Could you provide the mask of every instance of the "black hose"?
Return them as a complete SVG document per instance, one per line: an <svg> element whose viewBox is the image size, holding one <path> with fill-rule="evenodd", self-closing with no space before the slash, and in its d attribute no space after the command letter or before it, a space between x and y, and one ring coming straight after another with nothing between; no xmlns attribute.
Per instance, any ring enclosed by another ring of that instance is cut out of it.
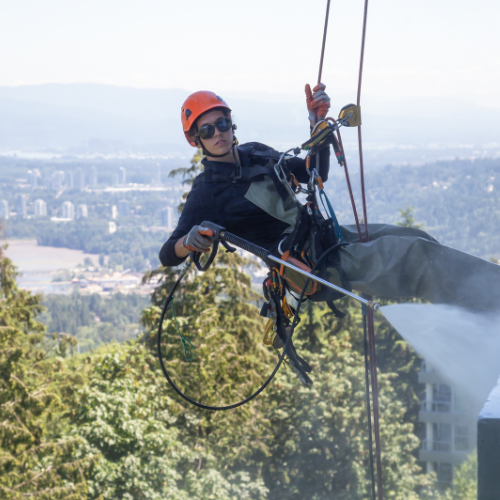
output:
<svg viewBox="0 0 500 500"><path fill-rule="evenodd" d="M286 355L292 340L293 334L298 321L300 309L305 292L310 282L311 278L307 278L301 292L289 335L283 348L283 351L273 371L259 389L246 398L236 403L225 406L212 406L201 403L194 400L182 392L175 384L170 377L165 367L161 350L161 337L163 321L169 304L178 285L183 277L181 276L174 285L169 295L165 301L160 319L157 338L157 347L160 364L164 375L170 385L178 395L189 403L202 409L213 411L224 411L233 409L242 406L255 398L270 384L280 367ZM262 248L227 232L222 235L224 240L240 247L267 261L268 252ZM341 242L331 247L324 252L317 261L311 271L312 274L330 253L336 250L340 247L347 244ZM261 250L265 252L263 256Z"/></svg>
<svg viewBox="0 0 500 500"><path fill-rule="evenodd" d="M239 247L260 258L268 265L269 265L268 255L269 251L264 248L247 241L231 233L224 232L220 234L224 240Z"/></svg>

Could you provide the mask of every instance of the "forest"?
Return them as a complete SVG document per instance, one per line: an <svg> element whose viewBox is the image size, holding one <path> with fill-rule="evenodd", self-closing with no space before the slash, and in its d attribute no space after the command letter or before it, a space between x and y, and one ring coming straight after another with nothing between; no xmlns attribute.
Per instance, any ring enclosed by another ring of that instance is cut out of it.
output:
<svg viewBox="0 0 500 500"><path fill-rule="evenodd" d="M367 199L369 223L393 223L399 218L398 211L407 207L414 207L415 219L424 224L427 231L442 243L484 258L500 257L500 233L494 229L500 227L500 159L485 159L467 160L456 159L426 164L418 167L402 166L387 166L381 169L367 171L366 177ZM338 167L333 167L326 189L341 224L354 223L350 202L343 174ZM351 173L357 205L361 207L359 191L359 177Z"/></svg>
<svg viewBox="0 0 500 500"><path fill-rule="evenodd" d="M139 323L141 313L150 303L149 297L137 294L127 294L117 293L104 297L98 294L82 295L76 290L70 295L46 295L42 301L42 306L46 309L37 319L46 326L47 333L61 333L70 334L78 341L78 351L82 353L111 342L117 342L121 343L138 336L141 330Z"/></svg>
<svg viewBox="0 0 500 500"><path fill-rule="evenodd" d="M161 280L150 305L142 312L143 337L120 344L111 343L78 355L75 337L66 333L50 334L39 320L43 298L17 288L15 270L7 257L0 257L0 378L4 387L0 394L0 496L8 500L29 497L41 499L222 499L325 499L366 500L370 490L368 464L361 310L345 299L341 307L350 314L341 321L319 305L307 304L297 336L297 347L313 366L314 385L310 390L300 385L292 371L284 367L269 388L254 402L240 410L215 414L199 410L178 399L166 386L155 355L154 340L161 305L176 276L171 268L155 271ZM194 360L187 363L171 312L164 326L164 351L171 374L182 389L195 398L209 404L231 403L251 393L266 378L277 356L261 343L263 324L257 305L260 299L242 269L246 263L238 254L222 254L216 265L195 280L187 279L180 289L175 302L178 325L194 345ZM416 427L420 386L415 383L421 360L380 317L377 322L380 391L382 454L386 498L407 499L472 500L475 482L474 456L457 471L454 491L438 492L433 475L423 474L415 457L419 442Z"/></svg>

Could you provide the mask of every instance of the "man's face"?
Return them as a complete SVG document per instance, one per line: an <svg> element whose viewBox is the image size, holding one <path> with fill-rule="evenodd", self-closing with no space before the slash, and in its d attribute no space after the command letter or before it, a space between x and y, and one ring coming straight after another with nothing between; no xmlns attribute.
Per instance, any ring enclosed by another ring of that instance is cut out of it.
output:
<svg viewBox="0 0 500 500"><path fill-rule="evenodd" d="M225 132L220 132L215 126L215 133L213 137L209 139L202 139L203 144L207 150L215 155L224 155L231 150L233 143L233 130L231 129ZM213 125L220 118L226 117L221 110L214 110L203 115L196 123L198 130L203 126L209 124Z"/></svg>

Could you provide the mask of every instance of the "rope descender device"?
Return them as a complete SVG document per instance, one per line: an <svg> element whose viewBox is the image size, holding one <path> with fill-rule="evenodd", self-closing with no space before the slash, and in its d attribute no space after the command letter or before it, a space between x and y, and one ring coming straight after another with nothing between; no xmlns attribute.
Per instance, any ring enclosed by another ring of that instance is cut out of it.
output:
<svg viewBox="0 0 500 500"><path fill-rule="evenodd" d="M338 120L346 127L358 127L362 125L361 114L361 106L353 104L349 104L344 106L340 111Z"/></svg>

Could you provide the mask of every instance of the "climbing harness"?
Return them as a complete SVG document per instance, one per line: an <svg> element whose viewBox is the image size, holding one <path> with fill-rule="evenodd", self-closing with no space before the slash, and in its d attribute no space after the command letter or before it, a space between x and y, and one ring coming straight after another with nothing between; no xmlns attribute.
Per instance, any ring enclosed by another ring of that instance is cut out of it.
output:
<svg viewBox="0 0 500 500"><path fill-rule="evenodd" d="M228 232L222 227L208 221L200 224L211 231L213 244L211 253L204 264L200 264L201 253L192 252L167 298L160 319L157 340L158 355L163 373L175 392L191 404L203 409L217 411L230 410L248 403L264 390L274 377L285 358L303 384L308 385L312 382L308 375L312 368L298 355L292 343L293 332L300 319L299 312L306 295L312 300L325 300L336 315L342 316L333 304L333 300L347 295L363 303L370 309L377 309L378 305L351 292L348 282L342 288L314 274L320 274L328 267L336 268L342 273L335 256L338 249L346 243L336 236L332 219L324 219L319 211L316 198L316 188L323 185L315 169L309 169L310 178L307 188L297 188L307 195L307 205L300 205L286 175L285 161L301 152L299 147L281 154L274 168L276 175L287 191L290 197L300 206L299 215L293 232L286 236L279 246L283 250L281 258L271 254L267 250ZM283 351L274 370L258 390L240 402L225 406L212 406L203 404L194 400L182 392L175 384L169 375L164 362L161 348L162 324L169 305L178 286L193 263L202 272L207 270L214 260L220 244L229 252L235 252L233 245L249 252L263 260L270 269L270 275L264 284L264 295L266 301L260 315L269 318L264 336L267 343L272 344L277 335L283 345ZM300 293L295 312L286 302L285 291L291 287ZM305 283L299 287L295 282L296 276L305 277ZM308 155L317 148L317 144L308 150ZM288 270L294 273L295 277L289 275ZM275 334L273 340L271 328ZM323 287L318 291L318 284Z"/></svg>
<svg viewBox="0 0 500 500"><path fill-rule="evenodd" d="M191 404L200 408L213 411L222 411L234 409L249 402L259 395L269 384L276 374L284 360L286 356L301 379L303 378L305 383L309 383L307 372L308 365L296 353L292 346L292 341L294 330L299 321L299 314L306 290L311 280L319 281L323 285L357 300L366 305L368 310L378 309L379 305L318 277L314 273L328 256L346 243L339 243L325 250L309 273L285 261L285 266L307 277L299 297L297 307L287 335L285 334L283 351L273 371L262 385L253 394L238 402L227 406L209 406L194 400L180 390L171 378L165 365L161 345L164 319L169 305L173 298L175 292L184 277L192 266L192 261L199 263L199 253L192 252L188 261L184 265L178 277L164 303L159 323L157 337L157 350L161 368L164 375L170 385L178 395ZM267 250L228 232L221 227L210 222L203 222L203 226L212 229L214 233L213 238L214 242L212 263L219 247L214 244L220 242L231 251L235 250L229 244L234 245L251 253L260 258L269 266L273 262L281 264L282 260L270 254ZM278 321L282 322L278 331L283 332L284 319L278 315ZM205 265L199 267L205 270L209 267ZM280 307L276 307L277 314Z"/></svg>

